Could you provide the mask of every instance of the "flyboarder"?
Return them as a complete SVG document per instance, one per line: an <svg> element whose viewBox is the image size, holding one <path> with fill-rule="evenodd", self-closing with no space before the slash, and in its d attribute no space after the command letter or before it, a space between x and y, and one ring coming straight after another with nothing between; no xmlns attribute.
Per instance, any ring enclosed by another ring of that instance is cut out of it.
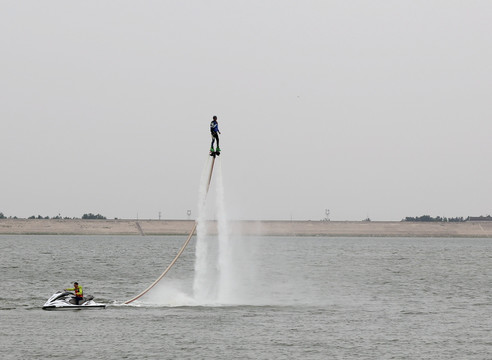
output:
<svg viewBox="0 0 492 360"><path fill-rule="evenodd" d="M210 128L212 139L212 141L210 151L210 155L214 156L215 154L220 156L219 138L218 134L221 134L218 127L217 116L213 116L213 119L210 124ZM215 151L214 149L214 143L216 139L217 141L217 147Z"/></svg>

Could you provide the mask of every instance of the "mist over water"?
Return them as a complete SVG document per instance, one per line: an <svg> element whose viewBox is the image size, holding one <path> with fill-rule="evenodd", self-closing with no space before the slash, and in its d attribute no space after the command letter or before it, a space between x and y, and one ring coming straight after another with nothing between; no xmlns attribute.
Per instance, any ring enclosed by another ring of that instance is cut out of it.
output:
<svg viewBox="0 0 492 360"><path fill-rule="evenodd" d="M200 206L200 213L198 219L198 226L196 248L195 273L193 290L196 303L204 305L243 304L247 302L240 297L242 284L238 276L238 267L242 264L236 260L235 244L239 245L239 236L233 238L229 231L225 195L225 188L223 178L223 171L221 157L216 157L215 162L211 188L214 197L210 196L204 203L214 203L209 206ZM211 219L216 220L217 228L217 235L208 234L206 222ZM205 184L200 184L200 189L204 188L208 179L205 179ZM247 253L242 255L247 258Z"/></svg>
<svg viewBox="0 0 492 360"><path fill-rule="evenodd" d="M266 251L274 242L269 242L268 247L261 238L241 235L237 230L233 235L228 225L226 198L222 161L219 156L215 159L210 188L207 195L207 189L213 158L209 157L203 169L199 189L197 226L195 246L190 245L183 254L194 259L190 278L177 279L171 275L164 277L158 285L133 305L187 306L259 305L263 306L282 305L280 306L326 304L327 298L317 293L321 290L311 280L307 280L304 272L297 269L295 264L302 263L303 252L296 250L288 251L284 255L274 249ZM184 259L180 259L171 272L175 270Z"/></svg>
<svg viewBox="0 0 492 360"><path fill-rule="evenodd" d="M226 202L226 194L223 176L223 169L220 157L216 157L214 164L209 191L207 190L213 158L209 156L203 168L198 193L198 213L195 246L190 245L183 254L194 257L194 262L191 281L189 278L179 280L169 276L164 277L157 286L132 305L183 306L210 306L237 305L270 304L272 299L267 300L268 289L273 289L268 285L264 286L267 279L259 279L257 269L261 263L254 260L256 243L252 238L244 238L238 233L233 234L229 231ZM179 266L180 258L172 273ZM215 224L217 231L214 230Z"/></svg>

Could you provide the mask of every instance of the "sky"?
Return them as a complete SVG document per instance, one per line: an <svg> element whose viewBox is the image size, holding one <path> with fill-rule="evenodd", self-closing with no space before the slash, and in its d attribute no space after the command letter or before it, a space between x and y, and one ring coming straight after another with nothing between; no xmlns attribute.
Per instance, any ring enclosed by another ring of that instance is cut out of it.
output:
<svg viewBox="0 0 492 360"><path fill-rule="evenodd" d="M492 1L437 1L223 0L191 1L0 1L0 132L1 174L0 213L16 217L43 216L81 217L84 213L99 213L109 218L135 219L184 219L196 217L199 184L210 146L209 124L213 115L219 116L221 158L227 210L229 219L268 220L321 220L329 208L331 220L398 221L408 216L466 217L492 214L492 95Z"/></svg>

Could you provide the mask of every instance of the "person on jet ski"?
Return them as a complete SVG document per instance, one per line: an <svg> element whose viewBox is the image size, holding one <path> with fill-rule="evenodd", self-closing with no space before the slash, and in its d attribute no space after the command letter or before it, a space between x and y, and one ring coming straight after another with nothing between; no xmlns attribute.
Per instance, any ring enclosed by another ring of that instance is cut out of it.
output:
<svg viewBox="0 0 492 360"><path fill-rule="evenodd" d="M66 291L74 291L75 293L75 299L76 305L79 305L79 302L83 300L83 293L82 286L80 286L79 287L78 282L74 282L74 287L72 288L68 288L63 290Z"/></svg>

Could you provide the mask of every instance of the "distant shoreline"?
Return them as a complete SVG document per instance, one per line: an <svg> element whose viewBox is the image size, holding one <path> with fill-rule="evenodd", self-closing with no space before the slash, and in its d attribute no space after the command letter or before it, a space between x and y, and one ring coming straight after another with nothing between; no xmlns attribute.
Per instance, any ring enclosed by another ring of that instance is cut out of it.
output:
<svg viewBox="0 0 492 360"><path fill-rule="evenodd" d="M492 221L440 222L409 222L347 221L229 221L229 228L233 234L237 234L261 236L292 236L369 237L452 237L469 238L473 237L492 238ZM93 220L71 219L0 219L0 235L149 235L188 235L193 228L194 220ZM209 233L216 233L216 223L212 221L209 224Z"/></svg>

